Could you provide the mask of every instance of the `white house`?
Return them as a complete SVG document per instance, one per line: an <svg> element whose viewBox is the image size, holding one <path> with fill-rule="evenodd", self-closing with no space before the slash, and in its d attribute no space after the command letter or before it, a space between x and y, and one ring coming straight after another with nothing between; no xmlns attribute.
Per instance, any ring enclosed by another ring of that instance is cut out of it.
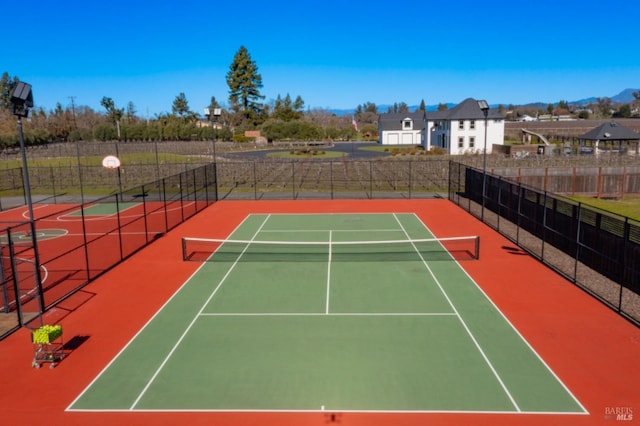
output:
<svg viewBox="0 0 640 426"><path fill-rule="evenodd" d="M424 130L426 127L426 116L424 110L411 113L391 113L381 114L378 118L378 127L381 145L423 145L423 138Z"/></svg>
<svg viewBox="0 0 640 426"><path fill-rule="evenodd" d="M458 154L483 152L485 145L485 122L486 124L486 152L491 154L493 145L504 145L504 118L497 110L489 109L486 120L483 112L478 105L477 99L468 98L451 109L442 111L427 112L429 130L427 131L424 146L425 150L429 150L433 147L443 148L448 154Z"/></svg>
<svg viewBox="0 0 640 426"><path fill-rule="evenodd" d="M394 113L380 114L378 122L380 141L381 145L421 145L427 150L436 147L442 148L449 154L459 154L483 152L485 144L485 116L475 99L469 98L450 109L442 111L417 111L413 113ZM486 150L490 153L494 144L504 145L504 117L496 110L489 108L486 120L487 130Z"/></svg>

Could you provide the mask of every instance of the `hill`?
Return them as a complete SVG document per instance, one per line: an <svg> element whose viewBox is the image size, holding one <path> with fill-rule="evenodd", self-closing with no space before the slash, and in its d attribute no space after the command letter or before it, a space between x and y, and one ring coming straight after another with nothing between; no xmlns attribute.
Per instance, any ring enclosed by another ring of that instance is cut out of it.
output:
<svg viewBox="0 0 640 426"><path fill-rule="evenodd" d="M633 92L640 92L640 89L634 89L628 88L613 96L609 97L613 104L622 103L631 103L634 99ZM597 103L597 97L591 97L567 102L571 105L586 105L592 103ZM523 107L541 109L546 109L549 103L539 102L533 102L528 104L518 105L513 105L516 107ZM339 116L346 116L355 114L355 108L350 109L330 109L329 111ZM377 105L379 113L386 113L390 107L394 106L387 104ZM436 111L439 105L435 104L436 105L427 105L427 111ZM418 105L409 106L409 111L416 111L419 107ZM447 103L448 108L453 108L456 104L454 103ZM496 108L501 103L496 103L491 105L492 108ZM502 105L510 105L507 103L502 103Z"/></svg>

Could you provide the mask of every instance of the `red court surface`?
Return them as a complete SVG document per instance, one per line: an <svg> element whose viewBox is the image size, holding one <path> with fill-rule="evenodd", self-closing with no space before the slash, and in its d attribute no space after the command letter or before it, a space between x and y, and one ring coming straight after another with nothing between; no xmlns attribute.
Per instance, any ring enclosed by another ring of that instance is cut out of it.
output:
<svg viewBox="0 0 640 426"><path fill-rule="evenodd" d="M66 358L54 368L32 368L33 349L28 329L20 330L0 343L0 376L4 382L0 394L0 418L4 424L103 425L319 425L336 424L349 426L366 425L593 425L639 422L640 416L640 329L530 256L448 200L337 200L333 201L225 201L216 203L105 274L45 315L44 322L63 324L65 342L71 343ZM144 412L65 412L70 404L198 267L198 262L182 262L180 240L182 236L224 238L249 214L254 213L306 213L355 212L414 212L437 237L481 235L480 260L460 263L590 414L568 415L418 413L410 414L340 413Z"/></svg>

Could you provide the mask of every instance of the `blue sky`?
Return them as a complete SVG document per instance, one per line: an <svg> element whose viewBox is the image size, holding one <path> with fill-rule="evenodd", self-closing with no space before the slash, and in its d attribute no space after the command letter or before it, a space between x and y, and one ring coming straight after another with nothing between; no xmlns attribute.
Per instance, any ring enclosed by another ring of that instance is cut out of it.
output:
<svg viewBox="0 0 640 426"><path fill-rule="evenodd" d="M119 108L132 101L141 117L170 111L175 96L185 92L190 109L200 113L212 96L225 105L229 94L225 78L236 51L244 44L258 67L263 79L262 93L267 103L280 95L302 96L306 107L349 109L369 101L380 105L401 102L416 106L423 98L427 104L457 103L469 97L488 100L492 104L571 101L589 97L610 97L627 88L640 88L640 57L637 53L639 38L636 22L640 12L640 2L633 0L539 2L535 1L432 1L428 0L386 1L308 1L261 0L228 1L170 0L153 2L123 1L32 0L24 4L16 3L4 8L3 31L6 47L0 70L31 84L36 105L50 111L58 103L69 107L72 96L75 103L103 111L99 103L103 96L111 97Z"/></svg>

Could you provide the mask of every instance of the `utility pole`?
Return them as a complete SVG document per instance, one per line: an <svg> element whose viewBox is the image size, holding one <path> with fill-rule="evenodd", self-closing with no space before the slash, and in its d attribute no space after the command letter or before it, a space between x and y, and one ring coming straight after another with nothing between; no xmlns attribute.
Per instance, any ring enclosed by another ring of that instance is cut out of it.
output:
<svg viewBox="0 0 640 426"><path fill-rule="evenodd" d="M69 96L69 98L71 101L71 105L73 121L73 129L76 130L77 128L75 110L75 106L74 102L75 100L75 96Z"/></svg>

